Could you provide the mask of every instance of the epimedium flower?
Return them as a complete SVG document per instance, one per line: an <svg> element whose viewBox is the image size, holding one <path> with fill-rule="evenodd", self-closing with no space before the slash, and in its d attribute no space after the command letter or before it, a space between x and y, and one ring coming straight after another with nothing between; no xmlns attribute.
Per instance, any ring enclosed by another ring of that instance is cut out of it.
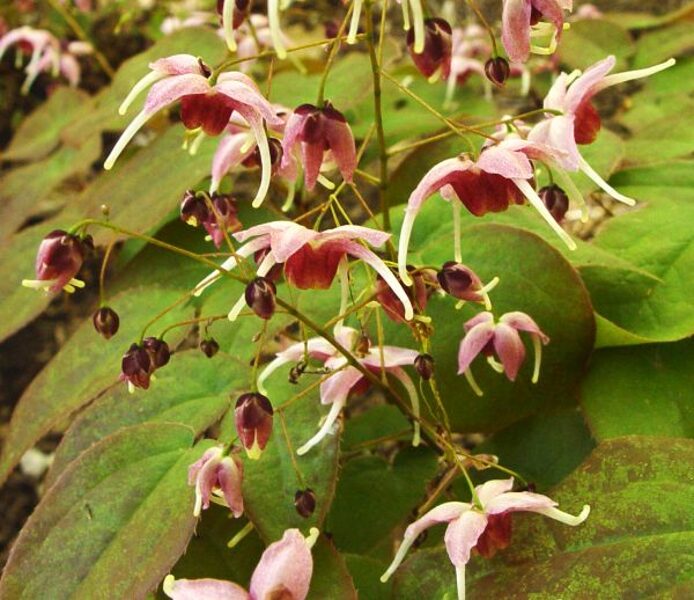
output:
<svg viewBox="0 0 694 600"><path fill-rule="evenodd" d="M464 28L457 27L452 29L452 45L450 67L447 77L446 104L451 104L456 86L464 84L473 73L483 76L488 96L491 91L485 75L485 60L491 53L491 48L485 30L477 24L471 24Z"/></svg>
<svg viewBox="0 0 694 600"><path fill-rule="evenodd" d="M424 52L426 43L426 29L423 6L421 0L397 0L401 6L403 18L403 28L409 33L412 28L413 48L414 52L418 54ZM352 44L356 43L364 0L353 0L352 13L350 24L347 37L347 43Z"/></svg>
<svg viewBox="0 0 694 600"><path fill-rule="evenodd" d="M262 554L261 558L252 575L248 591L239 585L229 581L208 578L195 580L181 579L176 580L172 575L168 575L163 581L163 590L166 595L175 600L304 600L308 594L313 570L313 562L311 550L319 535L317 528L311 528L309 536L305 538L298 529L287 529L281 539L269 545Z"/></svg>
<svg viewBox="0 0 694 600"><path fill-rule="evenodd" d="M220 270L230 271L237 266L237 257L247 258L260 251L267 250L257 269L257 277L265 277L276 264L284 265L285 279L293 286L300 289L329 289L338 271L344 283L347 276L346 256L362 260L376 271L391 288L405 308L405 318L410 321L414 315L412 305L406 292L382 259L360 242L379 247L389 239L390 234L361 226L342 226L319 232L290 221L274 221L232 234L236 240L245 243L215 271L202 280L193 292L197 296L222 276ZM229 313L230 320L234 321L246 302L242 296Z"/></svg>
<svg viewBox="0 0 694 600"><path fill-rule="evenodd" d="M464 328L466 333L460 344L458 356L458 374L464 374L476 394L481 396L482 392L477 385L470 370L470 364L480 353L485 355L490 366L499 373L505 373L509 381L514 381L525 358L525 347L519 335L521 331L529 333L532 340L535 354L535 360L532 378L533 383L538 382L541 362L541 347L549 343L549 338L541 330L535 321L525 313L516 311L503 314L495 324L493 313L482 312L466 322ZM500 363L494 359L494 354L498 357Z"/></svg>
<svg viewBox="0 0 694 600"><path fill-rule="evenodd" d="M500 282L498 277L493 278L489 283L485 285L474 271L462 263L447 260L437 274L437 279L442 289L448 294L459 300L461 307L464 302L469 301L483 304L488 311L491 307L491 302L488 293Z"/></svg>
<svg viewBox="0 0 694 600"><path fill-rule="evenodd" d="M85 286L84 282L75 278L81 268L87 251L93 246L90 236L82 237L60 230L54 230L45 237L40 244L37 253L35 264L36 280L25 279L21 282L23 286L35 289L43 289L48 292L58 292L62 290L72 294L76 288L81 288Z"/></svg>
<svg viewBox="0 0 694 600"><path fill-rule="evenodd" d="M442 18L430 18L425 20L425 36L424 49L419 53L414 50L415 39L413 29L407 32L407 44L412 60L419 71L431 82L437 81L439 77L446 78L450 75L452 52L452 30L450 24Z"/></svg>
<svg viewBox="0 0 694 600"><path fill-rule="evenodd" d="M430 296L438 286L432 270L426 269L416 270L413 266L408 266L408 271L411 275L413 283L411 287L404 288L416 313L420 314L424 312ZM379 275L376 280L376 289L375 300L381 305L389 319L397 323L405 321L405 308L386 281Z"/></svg>
<svg viewBox="0 0 694 600"><path fill-rule="evenodd" d="M292 345L277 354L275 359L267 365L258 378L258 390L264 390L264 383L271 374L286 364L298 362L308 357L323 363L325 368L332 374L321 383L320 389L321 404L331 404L330 410L318 432L308 441L297 450L297 454L303 455L329 435L351 393L362 393L368 389L369 382L360 370L350 364L327 339L316 337ZM419 418L419 398L415 387L410 377L402 367L413 365L419 353L415 350L393 346L371 346L367 339L368 348L358 347L363 339L358 330L338 324L334 331L335 338L339 344L354 353L359 363L377 375L382 369L396 378L402 384L410 399L415 417ZM413 446L417 446L420 441L419 422L415 419L414 427Z"/></svg>
<svg viewBox="0 0 694 600"><path fill-rule="evenodd" d="M564 28L564 10L572 11L573 0L504 0L502 15L502 42L510 59L514 62L523 62L527 60L531 52L545 55L552 54L556 49L558 41ZM539 37L546 37L551 35L551 40L548 47L542 47L532 44L532 38Z"/></svg>
<svg viewBox="0 0 694 600"><path fill-rule="evenodd" d="M441 195L450 202L453 209L454 234L456 243L456 261L460 262L458 246L460 223L459 210L462 203L474 216L481 216L489 212L501 212L513 204L522 204L527 200L571 249L575 249L576 244L554 219L531 184L534 172L530 158L552 159L558 151L551 147L515 138L508 138L495 145L485 147L477 160L473 161L465 155L444 160L428 171L409 197L400 233L398 252L398 268L402 281L409 285L410 279L406 269L406 262L409 243L415 219L425 200L441 189Z"/></svg>
<svg viewBox="0 0 694 600"><path fill-rule="evenodd" d="M615 56L609 56L589 67L585 72L575 71L571 74L563 73L559 75L544 99L543 108L562 113L547 117L532 128L527 137L530 142L554 148L558 152L548 161L551 166L555 166L560 176L560 184L564 186L571 200L579 201L580 193L567 177L563 177L562 171L582 171L610 196L629 205L633 205L636 201L620 193L601 178L579 153L578 144L590 144L595 140L601 126L601 119L591 100L594 95L607 88L620 83L649 76L675 65L675 60L671 59L652 67L610 75L607 74L614 68L616 61Z"/></svg>
<svg viewBox="0 0 694 600"><path fill-rule="evenodd" d="M250 8L250 0L217 0L217 11L221 18L224 37L228 48L231 52L235 52L237 48L235 37L235 32L247 18Z"/></svg>
<svg viewBox="0 0 694 600"><path fill-rule="evenodd" d="M215 81L211 71L201 60L189 54L179 54L158 60L150 64L151 71L135 84L119 108L119 113L124 115L130 105L140 93L149 88L143 109L126 128L104 163L104 169L111 169L125 147L145 123L158 111L179 100L181 104L181 120L188 130L199 130L206 135L218 135L228 126L232 113L236 112L245 119L256 138L262 165L260 186L253 201L254 208L261 204L268 191L272 169L270 151L264 124L277 125L279 120L272 106L263 96L253 81L241 72L226 72L219 74Z"/></svg>
<svg viewBox="0 0 694 600"><path fill-rule="evenodd" d="M120 380L127 382L129 392L134 394L135 388L148 389L155 370L168 364L171 353L168 344L159 338L148 337L143 340L141 344L133 343L122 358Z"/></svg>
<svg viewBox="0 0 694 600"><path fill-rule="evenodd" d="M195 487L195 502L193 510L194 516L198 517L203 509L208 509L212 499L216 498L227 505L236 519L243 515L244 507L242 492L243 464L236 456L226 453L223 448L217 446L206 450L198 460L189 466L188 473L188 484Z"/></svg>
<svg viewBox="0 0 694 600"><path fill-rule="evenodd" d="M259 459L268 442L272 432L273 422L273 407L267 396L256 392L241 394L235 405L235 423L237 432L249 458L254 460Z"/></svg>
<svg viewBox="0 0 694 600"><path fill-rule="evenodd" d="M381 578L382 582L386 582L402 562L409 549L422 532L437 524L447 524L444 540L448 555L455 568L459 600L465 599L465 566L469 562L471 552L474 548L485 557L491 556L497 547L505 548L511 540L511 515L515 512L531 512L540 514L570 526L578 526L586 520L591 508L585 504L579 515L575 516L557 509L558 503L546 496L532 492L512 492L514 478L504 480L491 480L475 488L475 504L463 502L446 502L430 510L406 529L403 540L393 561Z"/></svg>
<svg viewBox="0 0 694 600"><path fill-rule="evenodd" d="M295 147L300 146L306 188L312 191L318 178L325 153L329 150L345 181L350 182L357 165L355 141L350 127L343 115L327 101L322 108L309 104L304 104L295 109L287 121L282 142L283 155L281 164L283 169L290 167Z"/></svg>

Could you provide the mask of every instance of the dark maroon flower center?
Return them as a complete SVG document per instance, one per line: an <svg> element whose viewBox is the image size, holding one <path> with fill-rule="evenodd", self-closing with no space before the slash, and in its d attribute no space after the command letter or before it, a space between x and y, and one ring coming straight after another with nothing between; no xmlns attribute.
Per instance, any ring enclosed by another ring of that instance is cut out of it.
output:
<svg viewBox="0 0 694 600"><path fill-rule="evenodd" d="M601 119L590 98L586 98L578 107L575 112L574 131L574 137L577 144L589 144L594 142L601 127Z"/></svg>
<svg viewBox="0 0 694 600"><path fill-rule="evenodd" d="M288 282L299 289L329 289L335 276L340 259L345 255L344 250L338 246L328 242L315 246L307 243L285 261L285 276Z"/></svg>
<svg viewBox="0 0 694 600"><path fill-rule="evenodd" d="M181 118L186 128L191 129L201 128L204 133L211 136L215 136L221 133L227 125L233 111L233 102L227 96L212 91L205 94L186 95L181 98Z"/></svg>

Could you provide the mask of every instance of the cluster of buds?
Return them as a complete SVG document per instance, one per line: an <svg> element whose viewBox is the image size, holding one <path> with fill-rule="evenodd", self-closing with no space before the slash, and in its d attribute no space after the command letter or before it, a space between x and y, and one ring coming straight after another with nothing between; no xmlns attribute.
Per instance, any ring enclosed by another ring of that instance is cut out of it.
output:
<svg viewBox="0 0 694 600"><path fill-rule="evenodd" d="M133 343L123 356L121 364L121 379L127 382L128 388L131 393L137 388L148 389L152 378L155 371L169 363L171 353L168 345L164 340L153 337L146 337L141 344Z"/></svg>
<svg viewBox="0 0 694 600"><path fill-rule="evenodd" d="M181 220L194 227L202 225L217 248L221 247L225 238L225 233L232 233L241 229L242 225L238 218L238 214L235 199L229 195L214 193L209 198L203 193L187 190L181 202L180 211Z"/></svg>

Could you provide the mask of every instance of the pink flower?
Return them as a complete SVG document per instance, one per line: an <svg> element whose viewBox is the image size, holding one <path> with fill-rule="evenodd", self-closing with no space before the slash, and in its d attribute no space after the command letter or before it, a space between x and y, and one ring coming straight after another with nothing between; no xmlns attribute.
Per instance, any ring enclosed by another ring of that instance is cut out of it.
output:
<svg viewBox="0 0 694 600"><path fill-rule="evenodd" d="M235 425L241 442L249 458L254 460L259 459L271 436L273 425L273 408L271 402L265 395L254 392L250 392L241 395L237 400L235 407Z"/></svg>
<svg viewBox="0 0 694 600"><path fill-rule="evenodd" d="M308 594L313 568L311 549L318 536L318 530L313 528L308 538L304 537L298 529L289 529L285 531L282 539L271 544L267 547L253 573L248 591L236 583L214 579L203 579L193 580L183 579L175 580L172 575L168 575L163 582L163 590L166 595L174 600L304 600Z"/></svg>
<svg viewBox="0 0 694 600"><path fill-rule="evenodd" d="M414 51L414 33L411 29L407 35L407 44L412 60L420 72L432 82L436 81L440 77L447 78L450 72L452 49L452 32L450 24L446 20L439 18L425 19L425 42L423 51L419 53Z"/></svg>
<svg viewBox="0 0 694 600"><path fill-rule="evenodd" d="M591 101L594 95L606 88L623 82L648 76L670 67L675 63L674 58L649 68L611 75L607 75L615 66L615 56L609 56L590 67L582 74L578 71L571 74L563 73L559 75L544 100L544 108L561 112L561 115L548 117L534 126L528 135L528 141L554 148L558 153L549 163L567 171L582 171L607 193L616 199L630 205L635 204L634 200L621 194L601 178L583 158L580 154L577 144L588 144L594 141L601 126L601 119ZM573 185L566 184L563 178L560 183L566 187L571 199L575 201L580 194Z"/></svg>
<svg viewBox="0 0 694 600"><path fill-rule="evenodd" d="M268 191L271 173L271 159L267 137L263 123L267 121L271 125L279 125L279 120L272 106L262 95L252 80L241 72L226 72L219 75L214 83L210 82L211 73L208 67L199 59L191 55L179 54L150 63L151 72L135 84L119 109L120 114L124 114L128 107L141 92L150 87L143 109L133 120L125 130L104 163L105 170L111 168L128 143L145 123L157 112L172 103L181 100L181 118L185 127L194 130L200 128L205 135L217 135L226 129L233 111L241 115L249 125L256 139L260 153L262 167L261 182L253 204L255 208L262 203Z"/></svg>
<svg viewBox="0 0 694 600"><path fill-rule="evenodd" d="M90 237L82 238L61 230L55 230L46 236L42 241L37 252L35 264L36 280L22 280L22 286L38 289L43 289L50 292L58 292L62 289L70 293L74 292L76 288L83 288L85 283L75 278L82 266L85 254L92 243Z"/></svg>
<svg viewBox="0 0 694 600"><path fill-rule="evenodd" d="M243 513L244 507L241 489L243 476L243 464L236 456L226 455L221 447L214 447L205 451L199 460L190 465L188 472L188 483L195 486L195 503L193 511L194 516L199 516L202 509L208 509L212 497L221 497L236 518L240 517Z"/></svg>
<svg viewBox="0 0 694 600"><path fill-rule="evenodd" d="M391 271L379 257L359 241L378 247L384 244L391 234L360 226L342 226L321 232L312 230L291 221L276 221L252 227L232 235L236 240L247 243L239 248L234 255L219 266L221 270L231 271L237 265L237 257L245 258L268 249L257 270L257 276L264 278L275 264L283 264L285 277L290 284L300 289L327 289L331 286L340 265L344 264L346 277L346 256L362 260L374 269L393 290L405 307L405 318L410 321L413 317L413 308L406 292ZM220 270L216 270L200 282L195 289L196 296L220 277ZM230 320L234 321L246 302L242 296L229 313Z"/></svg>
<svg viewBox="0 0 694 600"><path fill-rule="evenodd" d="M572 239L555 221L530 183L534 172L530 158L550 158L556 154L553 148L519 139L510 138L484 149L475 163L464 155L444 160L433 167L419 183L409 198L400 232L398 255L398 269L402 281L409 285L411 281L406 269L408 247L415 219L425 200L440 189L443 197L451 202L454 212L454 239L459 240L459 200L474 216L481 216L489 212L501 212L513 204L523 204L526 198L571 249L577 247ZM460 263L460 257L456 255L456 261Z"/></svg>
<svg viewBox="0 0 694 600"><path fill-rule="evenodd" d="M484 78L485 85L488 85L485 76L485 60L491 53L491 47L485 30L478 25L474 24L463 28L457 27L452 30L452 54L449 74L447 80L446 102L450 103L452 101L456 86L464 84L472 73L476 73Z"/></svg>
<svg viewBox="0 0 694 600"><path fill-rule="evenodd" d="M572 10L573 0L504 0L502 18L502 41L509 57L514 62L523 62L527 60L531 51L541 54L553 54L564 27L564 10ZM552 40L549 48L542 48L531 45L531 37L544 37L548 34L552 34ZM543 19L549 21L551 25L538 24Z"/></svg>
<svg viewBox="0 0 694 600"><path fill-rule="evenodd" d="M327 102L323 108L308 104L300 105L288 119L282 144L283 149L282 168L290 167L295 146L300 146L305 176L306 189L312 190L315 186L326 151L330 151L345 181L350 182L357 165L356 148L351 129L342 114Z"/></svg>
<svg viewBox="0 0 694 600"><path fill-rule="evenodd" d="M481 353L487 356L488 363L498 372L504 372L510 381L514 381L525 358L525 348L518 331L528 332L532 339L535 352L535 364L532 379L533 383L538 382L541 359L541 345L549 343L549 339L540 329L533 319L520 311L503 314L495 324L492 312L482 312L463 324L466 334L461 342L458 357L458 374L464 374L477 394L482 395L470 371L470 364ZM502 362L495 362L494 355Z"/></svg>
<svg viewBox="0 0 694 600"><path fill-rule="evenodd" d="M448 502L435 507L407 528L403 540L392 563L381 578L382 582L386 582L403 560L407 552L421 533L432 526L443 523L447 524L444 541L449 558L455 567L459 600L465 599L465 566L469 560L471 551L476 548L482 555L489 555L494 543L503 548L510 540L510 513L522 511L538 513L571 526L576 526L586 521L591 508L585 504L579 516L573 516L556 508L557 502L544 495L528 492L512 492L513 478L505 480L495 480L489 481L475 488L475 504L460 502Z"/></svg>
<svg viewBox="0 0 694 600"><path fill-rule="evenodd" d="M255 13L250 15L247 21L236 30L237 49L236 54L239 59L252 57L258 55L260 51L278 47L274 40L267 16ZM277 31L273 34L276 35L280 45L284 49L288 46L292 45L292 40L281 31ZM256 60L244 60L239 67L244 72L248 70L255 64ZM255 33L253 33L247 22L250 22Z"/></svg>
<svg viewBox="0 0 694 600"><path fill-rule="evenodd" d="M303 342L299 342L278 353L273 361L267 365L258 378L258 390L264 390L264 383L271 374L288 363L295 363L309 357L324 363L325 368L334 373L320 384L320 395L322 404L331 404L330 410L318 432L307 442L297 450L298 455L303 455L320 442L330 433L351 393L362 393L368 389L369 382L357 368L348 364L347 359L343 356L324 338L316 337ZM340 344L355 354L359 362L365 367L377 374L383 369L399 380L409 395L415 416L419 417L419 398L412 380L402 367L412 365L419 353L414 350L392 346L372 346L359 352L355 347L360 339L359 331L351 328L337 325L335 329L335 337ZM420 440L419 425L415 419L413 445L418 445Z"/></svg>

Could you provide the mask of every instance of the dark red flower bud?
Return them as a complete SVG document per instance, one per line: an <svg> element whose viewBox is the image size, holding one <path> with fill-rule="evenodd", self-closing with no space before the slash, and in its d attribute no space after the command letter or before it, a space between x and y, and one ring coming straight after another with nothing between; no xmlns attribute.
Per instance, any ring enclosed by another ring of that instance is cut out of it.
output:
<svg viewBox="0 0 694 600"><path fill-rule="evenodd" d="M316 496L312 489L308 488L304 490L296 490L294 504L298 514L304 518L308 518L314 513L316 505Z"/></svg>
<svg viewBox="0 0 694 600"><path fill-rule="evenodd" d="M123 356L121 366L121 379L127 381L131 392L135 386L144 389L148 389L150 384L150 378L154 368L149 352L134 342Z"/></svg>
<svg viewBox="0 0 694 600"><path fill-rule="evenodd" d="M241 395L238 399L235 406L235 421L237 432L249 458L258 459L266 446L272 432L273 420L273 408L268 398L260 393L253 392Z"/></svg>
<svg viewBox="0 0 694 600"><path fill-rule="evenodd" d="M212 338L208 338L210 339L205 339L200 342L200 349L209 359L216 355L220 348L218 342Z"/></svg>
<svg viewBox="0 0 694 600"><path fill-rule="evenodd" d="M554 184L541 188L538 193L538 194L551 214L558 223L562 222L569 207L569 200L567 195L562 188Z"/></svg>
<svg viewBox="0 0 694 600"><path fill-rule="evenodd" d="M435 280L432 272L425 270L417 271L414 266L408 265L407 270L411 275L413 282L412 286L403 286L411 302L416 313L421 313L425 310L431 290L435 284ZM391 287L378 275L376 282L376 299L381 305L390 319L396 322L404 322L404 308L402 303L395 295Z"/></svg>
<svg viewBox="0 0 694 600"><path fill-rule="evenodd" d="M190 225L196 227L209 220L210 212L204 198L199 196L192 190L187 190L184 194L183 198L181 202L180 211L181 220Z"/></svg>
<svg viewBox="0 0 694 600"><path fill-rule="evenodd" d="M153 366L153 370L164 366L170 361L170 350L168 345L164 340L153 337L148 337L143 340L143 348L148 352Z"/></svg>
<svg viewBox="0 0 694 600"><path fill-rule="evenodd" d="M231 232L235 232L242 228L242 225L238 218L238 213L236 205L236 200L231 196L227 194L220 194L214 193L211 199L214 211L209 210L207 219L202 222L205 229L211 237L213 242L218 249L224 241L224 230Z"/></svg>
<svg viewBox="0 0 694 600"><path fill-rule="evenodd" d="M428 380L432 377L434 370L434 361L433 357L429 354L420 354L415 358L414 363L415 369L422 379Z"/></svg>
<svg viewBox="0 0 694 600"><path fill-rule="evenodd" d="M102 307L93 314L93 324L97 332L106 339L109 339L116 334L119 328L119 316L114 310L109 307Z"/></svg>
<svg viewBox="0 0 694 600"><path fill-rule="evenodd" d="M493 57L486 61L484 68L487 79L498 86L503 86L510 75L510 66L507 60L502 57Z"/></svg>
<svg viewBox="0 0 694 600"><path fill-rule="evenodd" d="M328 20L324 22L324 33L326 38L331 39L336 38L339 32L340 24L338 20L332 19L333 20Z"/></svg>
<svg viewBox="0 0 694 600"><path fill-rule="evenodd" d="M275 309L275 300L276 288L273 282L265 277L257 277L248 284L245 291L245 300L247 305L254 311L256 315L263 319L269 319L273 316Z"/></svg>
<svg viewBox="0 0 694 600"><path fill-rule="evenodd" d="M452 261L448 261L443 265L441 269L437 274L437 278L441 287L444 291L457 299L476 302L484 302L484 297L478 291L483 287L480 279L473 271L463 264Z"/></svg>
<svg viewBox="0 0 694 600"><path fill-rule="evenodd" d="M55 230L46 236L42 241L37 252L35 266L36 280L25 280L21 283L27 287L40 288L53 292L57 292L64 288L68 291L74 291L74 286L70 284L82 266L86 252L94 247L91 236L82 238L62 230Z"/></svg>
<svg viewBox="0 0 694 600"><path fill-rule="evenodd" d="M416 67L425 77L430 78L440 71L440 75L444 78L448 78L450 71L452 48L452 32L450 24L442 18L431 18L425 20L425 29L424 48L421 53L415 53L414 48L414 29L410 29L407 34L407 44L410 55Z"/></svg>

